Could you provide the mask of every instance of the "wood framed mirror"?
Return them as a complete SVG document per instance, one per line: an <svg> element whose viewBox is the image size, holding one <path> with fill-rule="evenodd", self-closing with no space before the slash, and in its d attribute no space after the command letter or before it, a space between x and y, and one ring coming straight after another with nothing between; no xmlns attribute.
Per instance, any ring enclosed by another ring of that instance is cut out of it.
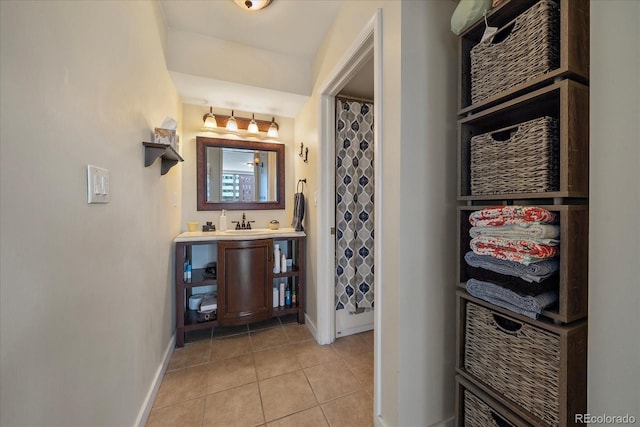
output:
<svg viewBox="0 0 640 427"><path fill-rule="evenodd" d="M197 211L218 210L264 210L285 208L284 155L284 145L280 144L240 140L232 140L197 136L196 140L197 174Z"/></svg>

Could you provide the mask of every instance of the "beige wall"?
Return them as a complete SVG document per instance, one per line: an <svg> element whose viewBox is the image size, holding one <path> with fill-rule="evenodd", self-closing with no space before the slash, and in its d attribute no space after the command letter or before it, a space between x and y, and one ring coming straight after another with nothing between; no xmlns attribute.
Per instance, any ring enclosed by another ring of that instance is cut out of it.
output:
<svg viewBox="0 0 640 427"><path fill-rule="evenodd" d="M401 2L391 1L369 2L347 1L314 61L314 94L296 119L296 138L310 145L310 153L319 153L321 145L332 141L318 141L318 91L378 7L382 9L382 102L375 103L383 112L381 151L382 176L375 178L381 181L383 226L375 235L383 241L382 266L376 266L376 272L382 275L383 289L378 290L377 310L382 310L382 322L378 326L382 334L381 352L382 373L380 380L381 417L376 422L382 425L432 425L453 416L454 301L455 269L451 260L455 258L455 133L456 49L455 40L448 30L448 19L455 6L454 2ZM307 224L310 231L311 249L308 260L310 292L306 310L312 322L317 322L318 313L313 311L314 298L321 287L333 285L316 283L318 209L311 204ZM298 167L295 174L316 177L310 182L309 194L318 190L322 173L315 158L310 164Z"/></svg>
<svg viewBox="0 0 640 427"><path fill-rule="evenodd" d="M0 91L1 95L0 216L1 249L0 258L0 426L120 426L134 424L173 335L174 323L171 239L180 232L181 165L161 177L159 162L145 169L142 140L149 140L151 129L168 116L180 118L179 98L166 70L154 3L146 1L124 2L25 2L0 1ZM111 176L111 203L103 205L87 205L86 164L109 168Z"/></svg>
<svg viewBox="0 0 640 427"><path fill-rule="evenodd" d="M258 228L267 228L269 221L275 219L279 221L281 227L291 227L293 207L293 199L296 181L294 177L295 163L303 161L297 156L293 137L294 127L294 119L276 116L276 121L279 125L279 138L275 140L250 137L244 137L232 134L201 131L203 115L209 111L208 107L184 104L182 108L183 133L182 140L182 155L185 160L182 167L183 185L182 222L181 227L182 231L186 231L186 221L197 221L203 224L207 221L212 221L217 227L220 211L197 211L196 176L196 136L229 139L240 139L285 144L285 209L271 210L255 210L245 211L247 219L256 221L251 227ZM228 228L233 225L231 221L241 219L243 210L227 211L227 218ZM235 116L247 118L252 116L250 112L234 111ZM227 110L214 108L214 114L230 115L231 111ZM256 115L256 119L271 120L272 116Z"/></svg>
<svg viewBox="0 0 640 427"><path fill-rule="evenodd" d="M640 210L640 180L637 175L640 168L640 49L637 42L640 38L640 1L591 1L590 147L590 213L588 393L588 412L593 415L632 415L640 421L640 335L639 328L640 282L637 269L640 251L640 228L638 217Z"/></svg>

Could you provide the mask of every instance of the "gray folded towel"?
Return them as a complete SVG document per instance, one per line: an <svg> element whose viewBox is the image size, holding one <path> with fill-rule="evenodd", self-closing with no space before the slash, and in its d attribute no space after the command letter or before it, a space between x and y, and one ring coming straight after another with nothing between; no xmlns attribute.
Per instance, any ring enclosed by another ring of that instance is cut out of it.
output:
<svg viewBox="0 0 640 427"><path fill-rule="evenodd" d="M512 291L489 282L485 282L474 279L467 280L466 289L471 295L496 305L537 320L541 311L554 303L558 300L558 292L554 290L543 293L536 296L522 296Z"/></svg>
<svg viewBox="0 0 640 427"><path fill-rule="evenodd" d="M305 202L304 196L302 192L298 192L300 193L295 193L294 198L293 218L292 223L292 227L297 231L305 231L302 224L304 216Z"/></svg>
<svg viewBox="0 0 640 427"><path fill-rule="evenodd" d="M498 273L511 276L519 277L526 281L539 283L552 275L559 270L559 261L557 257L552 258L527 265L512 261L498 259L488 255L480 255L470 251L465 254L465 260L471 267L483 268Z"/></svg>

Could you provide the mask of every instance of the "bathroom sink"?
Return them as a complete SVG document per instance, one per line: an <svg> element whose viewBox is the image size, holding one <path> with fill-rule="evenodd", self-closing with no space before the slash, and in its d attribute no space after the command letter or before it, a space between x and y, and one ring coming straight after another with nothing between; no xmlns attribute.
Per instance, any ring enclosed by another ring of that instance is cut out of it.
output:
<svg viewBox="0 0 640 427"><path fill-rule="evenodd" d="M280 230L273 230L265 228L261 229L245 229L235 230L237 229L227 230L220 233L231 235L253 235L270 234L278 232Z"/></svg>

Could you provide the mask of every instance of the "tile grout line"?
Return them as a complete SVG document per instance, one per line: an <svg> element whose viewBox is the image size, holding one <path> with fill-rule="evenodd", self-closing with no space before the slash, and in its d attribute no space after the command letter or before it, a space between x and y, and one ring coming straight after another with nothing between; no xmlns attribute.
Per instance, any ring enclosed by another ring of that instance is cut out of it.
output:
<svg viewBox="0 0 640 427"><path fill-rule="evenodd" d="M254 353L252 350L251 355L251 357L253 362L253 366L256 379L256 384L257 384L260 401L261 409L263 417L263 425L267 424L265 412L261 386L260 381L258 377L257 371L257 367L255 361Z"/></svg>

